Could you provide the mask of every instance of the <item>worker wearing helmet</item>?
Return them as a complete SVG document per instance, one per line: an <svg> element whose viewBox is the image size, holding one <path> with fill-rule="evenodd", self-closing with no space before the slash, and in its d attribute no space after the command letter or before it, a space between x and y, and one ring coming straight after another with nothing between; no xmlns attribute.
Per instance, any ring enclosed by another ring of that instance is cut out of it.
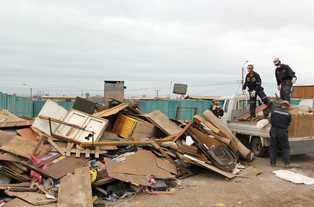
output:
<svg viewBox="0 0 314 207"><path fill-rule="evenodd" d="M276 160L279 147L282 151L282 156L285 166L285 167L289 167L289 154L290 148L288 138L288 128L291 122L291 115L288 111L288 110L290 106L288 101L285 100L280 102L280 107L278 107L273 110L272 109L271 118L270 143L270 158L271 166L275 166L276 164Z"/></svg>
<svg viewBox="0 0 314 207"><path fill-rule="evenodd" d="M291 91L292 93L292 87L294 83L295 83L297 78L294 71L287 65L281 63L280 59L278 58L274 58L273 62L276 68L275 72L277 83L277 87L280 92L280 97L283 101L284 100L290 101Z"/></svg>
<svg viewBox="0 0 314 207"><path fill-rule="evenodd" d="M262 82L259 74L254 71L254 67L253 64L248 64L247 68L248 72L245 79L245 82L242 89L245 90L247 87L248 89L248 90L250 98L249 102L250 106L250 111L251 119L254 119L256 116L256 104L257 96L259 96L263 103L269 106L270 102L268 98L264 92L264 90L262 86Z"/></svg>

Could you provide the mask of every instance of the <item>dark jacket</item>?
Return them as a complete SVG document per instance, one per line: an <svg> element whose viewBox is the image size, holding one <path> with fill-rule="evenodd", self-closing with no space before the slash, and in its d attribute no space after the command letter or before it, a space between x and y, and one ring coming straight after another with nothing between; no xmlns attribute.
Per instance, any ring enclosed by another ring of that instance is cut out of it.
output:
<svg viewBox="0 0 314 207"><path fill-rule="evenodd" d="M295 72L288 66L288 65L282 64L277 68L276 67L275 76L276 74L277 85L281 85L282 82L286 81L290 81L294 78L296 78Z"/></svg>
<svg viewBox="0 0 314 207"><path fill-rule="evenodd" d="M219 106L212 105L210 108L210 109L214 114L215 116L219 118L223 117L224 113L223 109Z"/></svg>
<svg viewBox="0 0 314 207"><path fill-rule="evenodd" d="M252 76L249 74L246 75L245 82L242 88L244 90L245 90L247 86L249 90L250 91L254 90L257 91L262 88L261 86L262 82L260 77L258 73L255 72L254 71Z"/></svg>
<svg viewBox="0 0 314 207"><path fill-rule="evenodd" d="M277 108L277 107L272 111L271 116L271 123L272 127L274 127L284 129L288 129L289 126L291 122L291 115L288 111L287 109Z"/></svg>

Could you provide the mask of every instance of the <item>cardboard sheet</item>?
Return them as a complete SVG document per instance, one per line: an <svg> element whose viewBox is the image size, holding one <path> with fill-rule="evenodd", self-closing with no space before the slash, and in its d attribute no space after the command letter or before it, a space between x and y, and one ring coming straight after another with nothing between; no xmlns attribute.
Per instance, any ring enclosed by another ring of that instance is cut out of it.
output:
<svg viewBox="0 0 314 207"><path fill-rule="evenodd" d="M169 160L159 158L151 152L146 150L139 150L137 152L122 156L114 160L107 160L106 162L108 175L111 177L122 181L129 182L135 185L147 185L147 181L148 176L153 176L157 178L164 179L173 179L177 173L176 168L173 164L168 161Z"/></svg>
<svg viewBox="0 0 314 207"><path fill-rule="evenodd" d="M89 172L89 168L87 167L84 167L76 169L74 174L69 174L61 179L58 195L58 200L57 207L93 207L92 195L91 182Z"/></svg>

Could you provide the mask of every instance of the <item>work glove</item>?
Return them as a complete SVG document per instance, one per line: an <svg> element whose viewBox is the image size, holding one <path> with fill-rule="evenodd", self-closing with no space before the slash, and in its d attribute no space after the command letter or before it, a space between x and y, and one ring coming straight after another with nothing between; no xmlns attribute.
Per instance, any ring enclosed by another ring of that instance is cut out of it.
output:
<svg viewBox="0 0 314 207"><path fill-rule="evenodd" d="M256 95L256 91L254 90L250 92L250 97L255 97Z"/></svg>
<svg viewBox="0 0 314 207"><path fill-rule="evenodd" d="M292 83L295 84L297 79L295 76L292 80Z"/></svg>
<svg viewBox="0 0 314 207"><path fill-rule="evenodd" d="M282 90L281 89L281 85L278 85L277 88L278 91Z"/></svg>

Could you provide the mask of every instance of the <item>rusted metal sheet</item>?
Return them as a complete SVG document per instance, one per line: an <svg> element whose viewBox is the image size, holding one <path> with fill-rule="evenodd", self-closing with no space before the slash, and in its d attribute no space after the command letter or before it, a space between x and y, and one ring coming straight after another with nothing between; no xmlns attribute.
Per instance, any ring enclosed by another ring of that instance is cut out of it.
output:
<svg viewBox="0 0 314 207"><path fill-rule="evenodd" d="M92 197L91 182L89 172L89 168L87 167L82 167L84 168L80 168L76 169L74 174L69 174L61 179L58 195L58 200L57 207L92 207L93 205Z"/></svg>

